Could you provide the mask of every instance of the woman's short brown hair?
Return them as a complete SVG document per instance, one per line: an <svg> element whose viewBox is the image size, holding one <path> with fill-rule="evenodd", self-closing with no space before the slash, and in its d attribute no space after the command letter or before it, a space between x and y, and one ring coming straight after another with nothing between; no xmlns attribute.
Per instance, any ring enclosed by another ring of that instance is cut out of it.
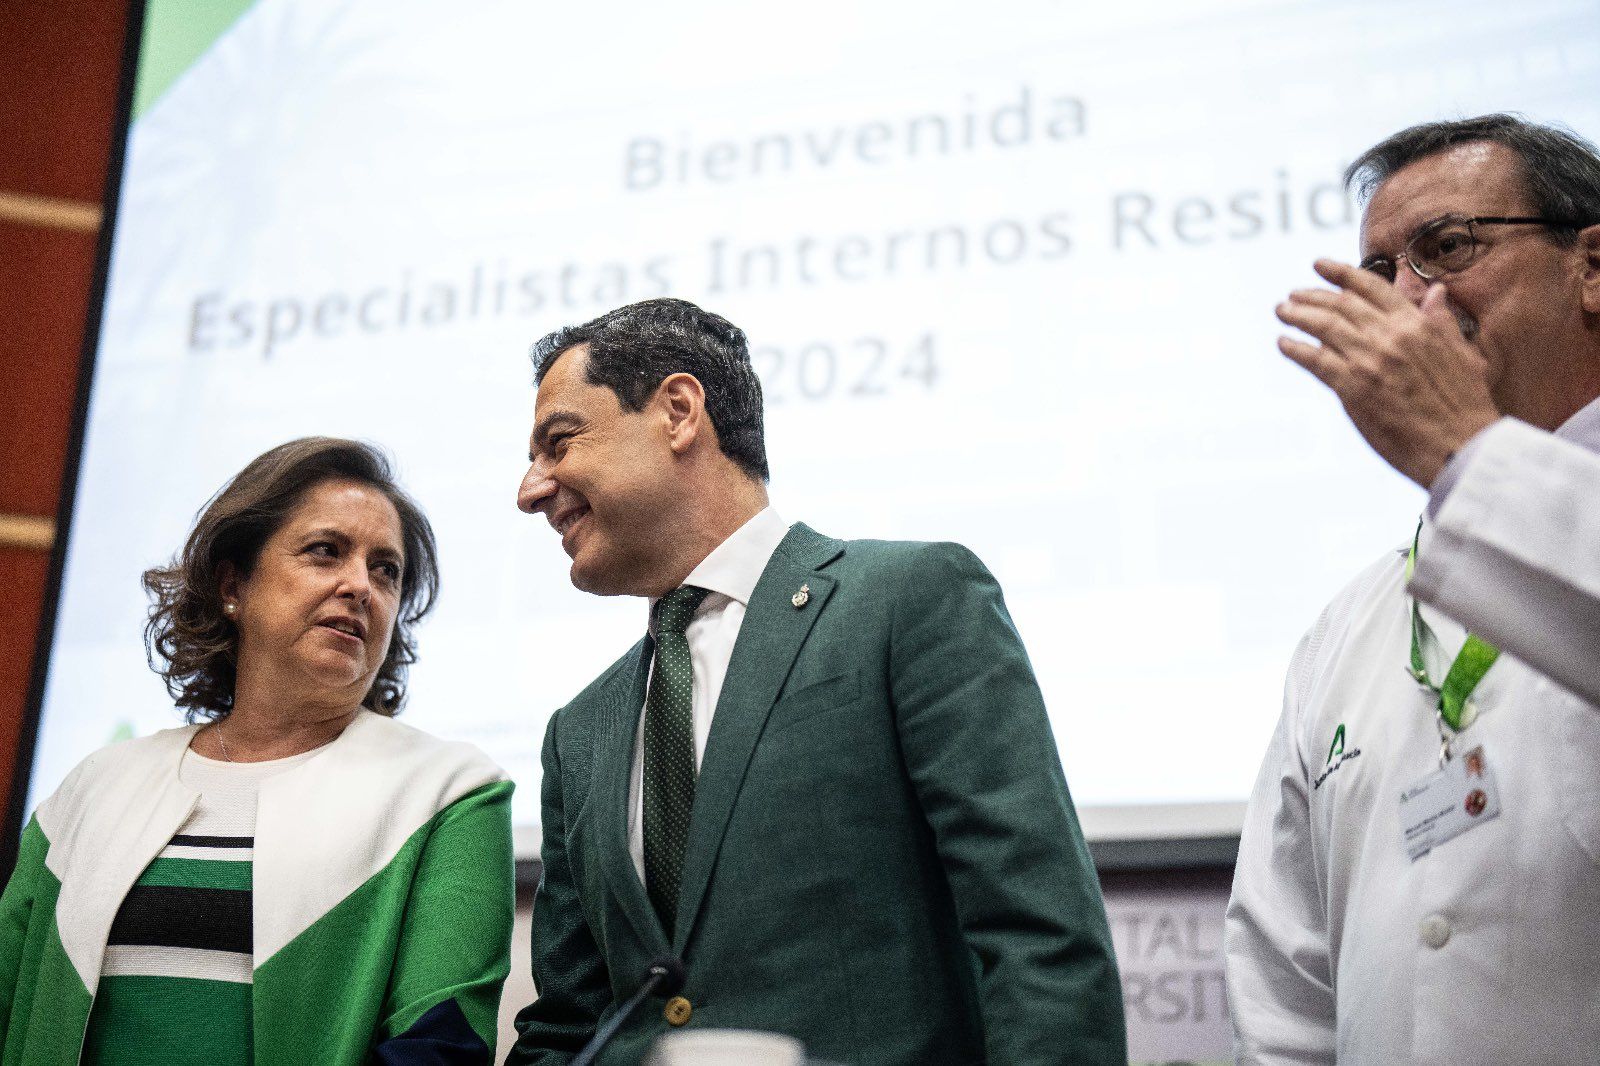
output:
<svg viewBox="0 0 1600 1066"><path fill-rule="evenodd" d="M313 486L331 479L356 481L378 490L393 504L399 516L404 557L399 606L387 654L362 705L392 717L404 703L407 667L416 661L416 642L411 628L430 610L438 592L437 548L432 528L419 506L396 484L388 458L372 444L339 438L309 437L284 443L261 454L230 480L202 509L180 555L170 565L145 570L142 583L153 600L145 630L147 658L189 720L224 718L232 709L236 679L237 631L222 610L221 564L228 563L248 578L266 541L276 532Z"/></svg>

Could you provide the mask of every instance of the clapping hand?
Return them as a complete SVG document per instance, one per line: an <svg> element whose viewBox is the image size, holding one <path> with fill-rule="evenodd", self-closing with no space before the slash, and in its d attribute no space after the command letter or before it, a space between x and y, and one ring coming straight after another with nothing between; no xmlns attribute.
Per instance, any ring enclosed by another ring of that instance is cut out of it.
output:
<svg viewBox="0 0 1600 1066"><path fill-rule="evenodd" d="M1419 306L1406 299L1394 285L1368 270L1329 260L1317 260L1315 270L1336 289L1295 290L1277 309L1277 318L1314 338L1319 344L1287 336L1278 339L1279 351L1333 389L1362 437L1391 465L1424 488L1430 486L1450 456L1501 415L1491 398L1488 363L1466 334L1447 301L1445 285L1432 283Z"/></svg>

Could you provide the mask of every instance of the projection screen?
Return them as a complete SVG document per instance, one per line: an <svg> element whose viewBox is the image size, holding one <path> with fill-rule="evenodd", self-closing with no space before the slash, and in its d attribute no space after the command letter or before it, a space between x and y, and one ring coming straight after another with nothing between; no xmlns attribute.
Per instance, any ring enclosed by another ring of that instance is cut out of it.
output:
<svg viewBox="0 0 1600 1066"><path fill-rule="evenodd" d="M361 437L386 447L439 532L444 594L423 628L404 721L483 746L515 776L519 853L537 854L539 746L548 717L643 632L644 604L577 593L553 531L514 509L534 400L527 347L543 333L633 300L668 294L699 302L745 328L766 393L773 501L781 514L835 536L960 540L1000 578L1046 695L1067 776L1093 839L1175 838L1232 834L1280 706L1283 672L1296 640L1347 578L1408 537L1424 497L1367 451L1328 392L1276 354L1273 308L1322 255L1355 258L1359 215L1339 179L1355 153L1414 121L1511 109L1600 137L1600 4L1592 0L1069 3L823 3L780 9L708 0L649 5L393 0L153 0L147 5L65 560L32 761L30 809L92 748L183 721L144 658L141 571L174 555L199 507L246 461L269 446L307 433Z"/></svg>

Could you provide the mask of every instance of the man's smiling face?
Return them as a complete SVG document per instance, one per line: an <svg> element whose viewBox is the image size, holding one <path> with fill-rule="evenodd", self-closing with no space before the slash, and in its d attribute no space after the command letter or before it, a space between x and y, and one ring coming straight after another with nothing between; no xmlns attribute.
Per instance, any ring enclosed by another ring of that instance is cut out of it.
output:
<svg viewBox="0 0 1600 1066"><path fill-rule="evenodd" d="M544 513L572 561L571 580L577 588L598 595L646 595L655 585L663 539L672 533L661 526L674 511L672 505L675 474L665 423L652 403L637 412L625 410L609 387L593 385L586 378L587 348L580 345L555 357L538 389L529 456L531 465L518 490L518 508L529 514Z"/></svg>

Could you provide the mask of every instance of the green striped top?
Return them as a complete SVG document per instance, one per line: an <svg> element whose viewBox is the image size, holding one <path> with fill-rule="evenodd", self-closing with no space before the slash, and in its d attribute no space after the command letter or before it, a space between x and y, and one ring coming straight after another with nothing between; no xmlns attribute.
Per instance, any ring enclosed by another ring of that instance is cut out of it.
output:
<svg viewBox="0 0 1600 1066"><path fill-rule="evenodd" d="M201 793L196 808L157 858L152 861L123 900L112 927L87 1031L82 1062L89 1066L245 1066L252 1062L252 854L259 783L308 759L315 751L269 762L229 763L203 758L190 749L180 762L179 781Z"/></svg>

